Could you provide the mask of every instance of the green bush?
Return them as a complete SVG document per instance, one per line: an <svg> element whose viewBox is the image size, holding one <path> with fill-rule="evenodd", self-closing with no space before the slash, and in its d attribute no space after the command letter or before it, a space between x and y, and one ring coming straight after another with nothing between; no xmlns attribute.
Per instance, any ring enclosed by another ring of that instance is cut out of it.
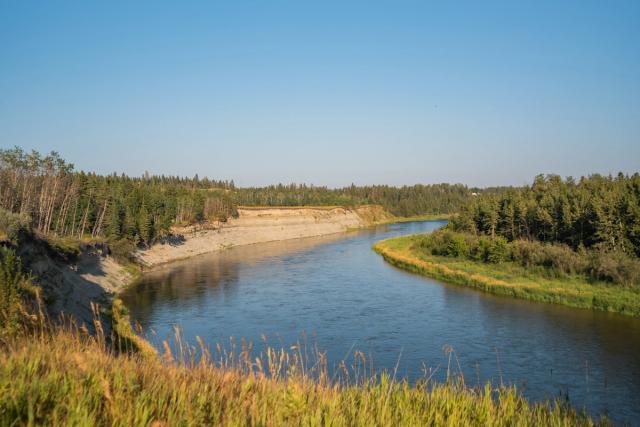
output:
<svg viewBox="0 0 640 427"><path fill-rule="evenodd" d="M619 251L612 251L601 248L589 252L589 273L593 278L612 282L627 286L640 286L640 261L625 254Z"/></svg>
<svg viewBox="0 0 640 427"><path fill-rule="evenodd" d="M47 238L47 242L50 248L54 251L56 255L68 261L75 261L80 255L82 251L80 241L76 238L68 236L62 237L57 237L51 236Z"/></svg>
<svg viewBox="0 0 640 427"><path fill-rule="evenodd" d="M4 239L9 240L15 243L19 240L21 234L29 233L30 229L30 220L28 216L24 214L14 214L4 209L0 208L0 234Z"/></svg>
<svg viewBox="0 0 640 427"><path fill-rule="evenodd" d="M16 329L20 323L22 312L22 302L26 292L31 288L31 282L29 277L22 272L20 261L13 250L4 247L0 247L0 336Z"/></svg>
<svg viewBox="0 0 640 427"><path fill-rule="evenodd" d="M579 274L593 280L607 281L625 286L640 286L640 260L621 251L614 251L604 248L587 249L581 248L576 251L562 243L545 243L537 241L517 240L510 243L502 236L491 237L483 235L479 236L469 233L462 233L446 228L420 237L416 244L419 249L431 255L470 259L479 262L496 264L512 261L537 274L553 277L561 277Z"/></svg>
<svg viewBox="0 0 640 427"><path fill-rule="evenodd" d="M428 250L431 254L435 255L453 257L467 257L469 253L469 247L463 234L454 232L446 229L445 230L437 231L426 236L422 243L422 247Z"/></svg>
<svg viewBox="0 0 640 427"><path fill-rule="evenodd" d="M482 262L489 263L499 263L507 261L510 259L510 246L506 239L500 236L497 236L492 238L481 236L470 250L471 259Z"/></svg>
<svg viewBox="0 0 640 427"><path fill-rule="evenodd" d="M453 257L464 257L468 256L469 248L466 241L463 236L458 233L446 232L444 235L444 241L445 255Z"/></svg>
<svg viewBox="0 0 640 427"><path fill-rule="evenodd" d="M509 244L505 238L501 236L496 236L490 240L487 253L485 262L492 263L499 263L504 262L510 259L510 249Z"/></svg>
<svg viewBox="0 0 640 427"><path fill-rule="evenodd" d="M136 247L134 243L127 239L121 239L109 243L109 249L112 255L117 261L122 262L131 262L136 261L133 254Z"/></svg>
<svg viewBox="0 0 640 427"><path fill-rule="evenodd" d="M532 241L519 240L511 243L511 252L512 260L527 268L531 268L539 266L554 270L560 276L586 272L589 263L584 251L579 252L572 250L568 245L554 243L552 244Z"/></svg>

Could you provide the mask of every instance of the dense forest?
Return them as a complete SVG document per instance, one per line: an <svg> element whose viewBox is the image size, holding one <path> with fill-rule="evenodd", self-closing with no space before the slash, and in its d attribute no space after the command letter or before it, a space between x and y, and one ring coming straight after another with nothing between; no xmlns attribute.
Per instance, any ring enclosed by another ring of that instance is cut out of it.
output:
<svg viewBox="0 0 640 427"><path fill-rule="evenodd" d="M629 176L621 174L614 177L610 176L593 175L576 180L569 178L565 180L556 175L537 176L532 185L503 192L483 194L464 208L454 222L455 229L492 236L499 235L510 241L523 239L567 244L572 249L598 247L640 256L640 173Z"/></svg>
<svg viewBox="0 0 640 427"><path fill-rule="evenodd" d="M44 156L35 151L27 152L18 147L0 150L0 208L13 214L21 215L35 230L44 235L83 238L107 238L113 241L125 239L139 245L148 245L168 234L172 225L184 225L207 221L223 221L237 214L237 206L284 206L325 205L356 206L366 204L379 204L395 215L404 216L458 212L471 197L471 191L462 185L418 185L400 188L385 186L348 187L340 189L293 184L241 189L235 187L233 181L217 181L199 177L187 178L172 176L152 176L147 173L142 177L130 177L123 175L102 175L75 171L73 166L54 152Z"/></svg>
<svg viewBox="0 0 640 427"><path fill-rule="evenodd" d="M463 258L491 264L514 262L530 270L561 275L580 274L594 280L603 280L627 286L640 286L640 174L629 176L621 174L614 177L594 175L576 180L569 178L564 180L554 175L536 177L532 185L498 192L486 192L474 198L452 221L448 229L424 237L420 243L421 249L435 255Z"/></svg>
<svg viewBox="0 0 640 427"><path fill-rule="evenodd" d="M235 206L227 193L233 188L233 182L219 182L206 179L157 176L146 175L140 178L114 175L103 176L92 173L75 172L73 166L54 152L44 156L34 151L28 153L17 147L9 150L0 150L0 208L28 219L35 230L44 235L86 237L106 237L114 240L126 239L138 244L147 245L168 233L170 225L215 219L224 220L235 213Z"/></svg>
<svg viewBox="0 0 640 427"><path fill-rule="evenodd" d="M279 185L256 188L240 188L235 190L235 199L238 205L255 206L287 206L322 205L355 206L369 204L382 205L386 210L395 215L405 217L427 214L448 214L458 212L471 199L472 190L461 184L452 185L448 184L421 185L394 187L385 185L363 186L352 186L336 189L296 184L286 185Z"/></svg>

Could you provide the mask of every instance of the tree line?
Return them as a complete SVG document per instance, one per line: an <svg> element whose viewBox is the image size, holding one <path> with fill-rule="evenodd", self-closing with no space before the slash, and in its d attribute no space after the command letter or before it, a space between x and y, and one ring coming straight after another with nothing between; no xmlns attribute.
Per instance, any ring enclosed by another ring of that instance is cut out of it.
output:
<svg viewBox="0 0 640 427"><path fill-rule="evenodd" d="M532 185L479 195L452 220L448 229L423 238L421 248L434 255L462 258L488 263L514 262L532 270L541 269L560 275L580 274L594 280L603 280L626 286L638 286L640 282L640 194L640 174L604 176L597 174L575 180L571 178L563 179L556 175L537 176Z"/></svg>
<svg viewBox="0 0 640 427"><path fill-rule="evenodd" d="M469 203L477 189L471 189L463 185L439 184L396 187L385 185L355 186L333 189L326 187L301 184L277 185L262 187L237 188L233 181L221 181L195 176L193 178L145 174L141 177L131 177L121 174L101 175L74 170L74 165L66 161L56 152L43 155L35 151L27 152L18 147L0 150L0 208L12 213L28 217L32 228L43 235L79 238L106 238L112 240L126 240L137 245L149 245L170 233L172 225L186 225L206 221L223 221L237 214L237 206L289 206L332 205L349 207L370 204L381 205L392 214L404 217L428 214L448 214L458 212ZM502 189L492 189L490 193L499 193Z"/></svg>
<svg viewBox="0 0 640 427"><path fill-rule="evenodd" d="M460 215L452 222L455 229L492 236L499 235L510 241L521 239L561 243L575 249L596 247L640 256L640 174L626 175L621 173L616 176L593 175L576 180L572 178L563 179L556 175L537 176L532 185L497 193L482 194L462 209Z"/></svg>
<svg viewBox="0 0 640 427"><path fill-rule="evenodd" d="M228 194L234 187L233 182L213 181L206 179L157 176L130 177L123 175L98 175L94 173L76 172L72 164L67 162L54 152L44 156L35 151L27 153L18 147L0 150L0 208L29 218L33 228L43 235L86 237L104 237L115 240L126 239L136 244L147 245L168 233L172 224L187 224L204 220L225 220L236 213L235 205Z"/></svg>
<svg viewBox="0 0 640 427"><path fill-rule="evenodd" d="M481 190L467 188L460 184L450 184L418 185L398 187L384 185L358 186L352 185L344 188L332 189L322 186L316 186L300 184L293 184L287 185L280 184L264 187L239 188L234 191L234 199L238 205L255 206L292 206L317 205L356 206L370 204L380 205L394 215L405 217L427 214L448 214L457 212L470 201L473 192Z"/></svg>

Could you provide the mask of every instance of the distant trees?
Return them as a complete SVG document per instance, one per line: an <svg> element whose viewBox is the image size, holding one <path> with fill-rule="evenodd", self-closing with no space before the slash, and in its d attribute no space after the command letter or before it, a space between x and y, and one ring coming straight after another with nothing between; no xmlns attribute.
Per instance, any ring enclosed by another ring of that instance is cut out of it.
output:
<svg viewBox="0 0 640 427"><path fill-rule="evenodd" d="M336 189L330 189L326 187L293 184L285 185L280 184L258 188L249 188L237 189L234 193L234 199L237 204L251 206L287 206L320 205L354 206L366 204L379 204L393 214L406 217L424 214L440 214L455 213L468 203L471 197L471 190L460 184L453 185L449 184L421 185L394 187L385 185L363 186L352 186Z"/></svg>
<svg viewBox="0 0 640 427"><path fill-rule="evenodd" d="M576 181L571 178L564 180L555 175L537 176L532 185L500 192L482 194L462 209L460 214L451 221L450 230L467 232L466 245L471 248L467 253L470 258L487 262L496 262L501 259L515 261L528 268L541 267L565 274L579 273L595 279L605 280L624 285L640 285L640 242L639 238L640 222L640 174L629 175L620 174L613 176L592 175ZM449 256L447 240L454 238L436 234L426 244L433 254Z"/></svg>
<svg viewBox="0 0 640 427"><path fill-rule="evenodd" d="M521 239L563 243L574 249L596 247L640 256L640 174L628 176L621 174L614 176L591 175L576 182L572 177L565 180L556 175L537 176L532 185L499 193L490 193L479 196L461 210L460 216L453 221L454 228L490 236L501 235L510 241Z"/></svg>
<svg viewBox="0 0 640 427"><path fill-rule="evenodd" d="M226 192L233 187L233 182L213 181L208 179L152 176L147 173L141 178L113 175L102 176L91 173L75 172L72 164L66 162L55 152L43 156L34 151L27 153L18 147L12 149L0 150L0 207L9 212L28 216L34 229L45 235L85 237L106 237L113 240L128 239L137 244L148 244L168 233L171 224L185 224L205 220L224 220L235 213L235 205Z"/></svg>

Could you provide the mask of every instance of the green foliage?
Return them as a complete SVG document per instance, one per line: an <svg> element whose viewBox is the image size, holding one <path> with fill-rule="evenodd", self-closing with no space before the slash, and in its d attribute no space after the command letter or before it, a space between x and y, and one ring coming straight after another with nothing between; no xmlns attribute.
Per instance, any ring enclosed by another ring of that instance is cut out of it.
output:
<svg viewBox="0 0 640 427"><path fill-rule="evenodd" d="M58 256L69 261L75 261L80 255L82 251L80 241L76 238L69 236L61 237L51 236L46 239L47 243L57 256Z"/></svg>
<svg viewBox="0 0 640 427"><path fill-rule="evenodd" d="M570 178L563 180L555 175L537 176L531 186L499 192L484 192L462 209L460 215L452 220L453 229L490 236L499 235L511 241L522 239L565 244L576 250L580 247L591 248L596 246L630 255L640 256L640 173L629 176L620 174L615 177L596 175L582 178L577 182Z"/></svg>
<svg viewBox="0 0 640 427"><path fill-rule="evenodd" d="M23 315L23 300L32 288L30 278L22 272L20 261L13 250L4 247L0 247L0 337L11 333L19 326Z"/></svg>
<svg viewBox="0 0 640 427"><path fill-rule="evenodd" d="M587 267L591 276L597 279L604 280L628 286L640 287L640 261L630 257L621 252L608 250L600 248L589 253L589 262Z"/></svg>
<svg viewBox="0 0 640 427"><path fill-rule="evenodd" d="M500 263L508 260L510 256L510 249L507 241L504 237L500 236L496 236L490 240L488 245L483 255L484 261L490 263Z"/></svg>
<svg viewBox="0 0 640 427"><path fill-rule="evenodd" d="M269 187L236 189L234 199L238 205L253 206L298 206L321 205L354 206L370 204L381 205L392 214L403 217L407 217L428 214L448 214L457 212L470 200L472 191L465 186L459 184L455 185L445 184L405 186L399 188L385 185L367 186L358 187L354 185L337 189L296 184L286 185L279 184Z"/></svg>
<svg viewBox="0 0 640 427"><path fill-rule="evenodd" d="M560 277L580 275L590 280L611 282L623 286L640 288L640 260L619 251L613 251L601 246L589 249L581 248L575 251L565 244L520 240L509 242L502 236L491 237L483 235L456 232L448 227L420 237L416 245L422 251L431 255L468 259L477 262L495 264L514 262L533 272L541 272L551 276Z"/></svg>
<svg viewBox="0 0 640 427"><path fill-rule="evenodd" d="M432 254L437 255L453 257L467 257L469 254L469 247L462 234L453 232L448 230L443 230L428 235L421 242L422 247L429 249Z"/></svg>
<svg viewBox="0 0 640 427"><path fill-rule="evenodd" d="M131 240L125 239L118 239L110 242L109 247L111 254L115 259L123 264L130 263L136 261L133 255L135 248L135 244Z"/></svg>
<svg viewBox="0 0 640 427"><path fill-rule="evenodd" d="M8 240L14 243L18 241L21 235L30 232L30 218L25 214L18 214L10 212L0 207L0 240Z"/></svg>
<svg viewBox="0 0 640 427"><path fill-rule="evenodd" d="M224 219L237 213L235 206L226 191L234 188L233 182L213 181L206 178L202 179L145 175L141 178L113 175L101 176L96 174L73 171L73 165L66 163L55 151L45 157L36 152L27 153L17 147L9 150L0 150L0 208L20 217L8 216L0 210L0 230L7 229L6 234L15 235L17 226L29 225L42 234L48 236L73 236L78 239L104 237L115 240L124 238L147 245L167 234L172 224L186 224L201 221ZM27 218L25 212L32 213L32 218Z"/></svg>

